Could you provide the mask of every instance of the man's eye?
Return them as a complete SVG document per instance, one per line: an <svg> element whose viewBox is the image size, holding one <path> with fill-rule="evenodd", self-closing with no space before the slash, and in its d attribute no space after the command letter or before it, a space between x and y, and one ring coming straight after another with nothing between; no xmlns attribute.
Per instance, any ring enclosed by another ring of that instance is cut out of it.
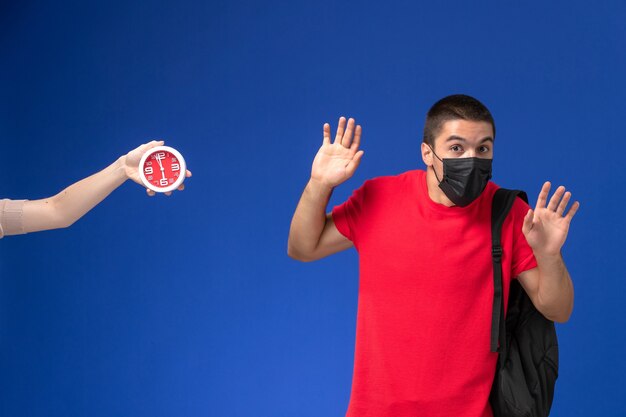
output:
<svg viewBox="0 0 626 417"><path fill-rule="evenodd" d="M479 152L484 153L485 153L489 152L489 148L485 146L481 146L479 149Z"/></svg>
<svg viewBox="0 0 626 417"><path fill-rule="evenodd" d="M462 148L458 145L452 145L450 149L455 152L458 152L462 150Z"/></svg>

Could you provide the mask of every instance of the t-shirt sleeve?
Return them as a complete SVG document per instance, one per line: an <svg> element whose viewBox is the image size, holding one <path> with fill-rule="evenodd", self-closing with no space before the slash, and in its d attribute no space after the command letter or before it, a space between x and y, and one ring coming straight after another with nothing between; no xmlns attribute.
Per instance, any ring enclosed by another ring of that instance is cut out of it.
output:
<svg viewBox="0 0 626 417"><path fill-rule="evenodd" d="M529 209L529 205L519 198L516 199L511 211L513 223L513 242L512 261L511 265L512 271L512 277L516 277L523 272L537 267L537 263L533 253L522 231L523 221L525 216Z"/></svg>
<svg viewBox="0 0 626 417"><path fill-rule="evenodd" d="M333 220L339 232L354 243L356 245L358 238L358 227L364 205L364 201L366 194L366 189L368 185L368 180L361 187L354 191L350 198L343 203L333 208L332 213Z"/></svg>
<svg viewBox="0 0 626 417"><path fill-rule="evenodd" d="M22 219L23 207L25 200L16 200L2 199L0 202L0 239L5 235L10 235L25 234Z"/></svg>

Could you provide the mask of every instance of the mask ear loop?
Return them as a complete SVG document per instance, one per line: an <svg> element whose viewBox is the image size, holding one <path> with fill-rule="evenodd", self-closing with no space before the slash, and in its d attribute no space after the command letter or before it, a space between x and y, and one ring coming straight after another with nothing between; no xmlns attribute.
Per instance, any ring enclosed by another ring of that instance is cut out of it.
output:
<svg viewBox="0 0 626 417"><path fill-rule="evenodd" d="M427 144L427 145L431 150L433 154L438 159L443 163L443 160L437 156L434 150L430 145L431 144ZM430 167L432 168L438 182L440 183L443 181L439 180L439 179L436 173L436 170L434 169L434 165Z"/></svg>

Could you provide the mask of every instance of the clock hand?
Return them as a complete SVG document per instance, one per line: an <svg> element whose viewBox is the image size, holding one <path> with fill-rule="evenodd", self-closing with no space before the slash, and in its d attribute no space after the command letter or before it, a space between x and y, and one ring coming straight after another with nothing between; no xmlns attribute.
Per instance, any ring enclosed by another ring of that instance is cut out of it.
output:
<svg viewBox="0 0 626 417"><path fill-rule="evenodd" d="M155 158L157 161L159 165L161 170L163 171L164 169L160 160L160 158L158 154L155 157Z"/></svg>
<svg viewBox="0 0 626 417"><path fill-rule="evenodd" d="M161 172L162 176L162 179L165 179L164 168L161 162L161 159L159 155L157 154L155 157L160 167Z"/></svg>

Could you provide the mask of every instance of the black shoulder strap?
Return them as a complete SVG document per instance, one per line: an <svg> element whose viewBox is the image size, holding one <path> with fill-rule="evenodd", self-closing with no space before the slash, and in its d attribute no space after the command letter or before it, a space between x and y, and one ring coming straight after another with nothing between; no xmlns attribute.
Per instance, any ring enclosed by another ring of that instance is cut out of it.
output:
<svg viewBox="0 0 626 417"><path fill-rule="evenodd" d="M504 310L502 276L502 267L501 263L502 257L501 234L502 226L517 196L527 202L528 200L525 192L518 190L511 190L500 188L495 192L492 203L492 213L491 217L492 229L492 251L494 286L494 296L492 314L491 341L491 352L502 352L506 351L506 336ZM498 342L500 342L500 350L498 350Z"/></svg>

